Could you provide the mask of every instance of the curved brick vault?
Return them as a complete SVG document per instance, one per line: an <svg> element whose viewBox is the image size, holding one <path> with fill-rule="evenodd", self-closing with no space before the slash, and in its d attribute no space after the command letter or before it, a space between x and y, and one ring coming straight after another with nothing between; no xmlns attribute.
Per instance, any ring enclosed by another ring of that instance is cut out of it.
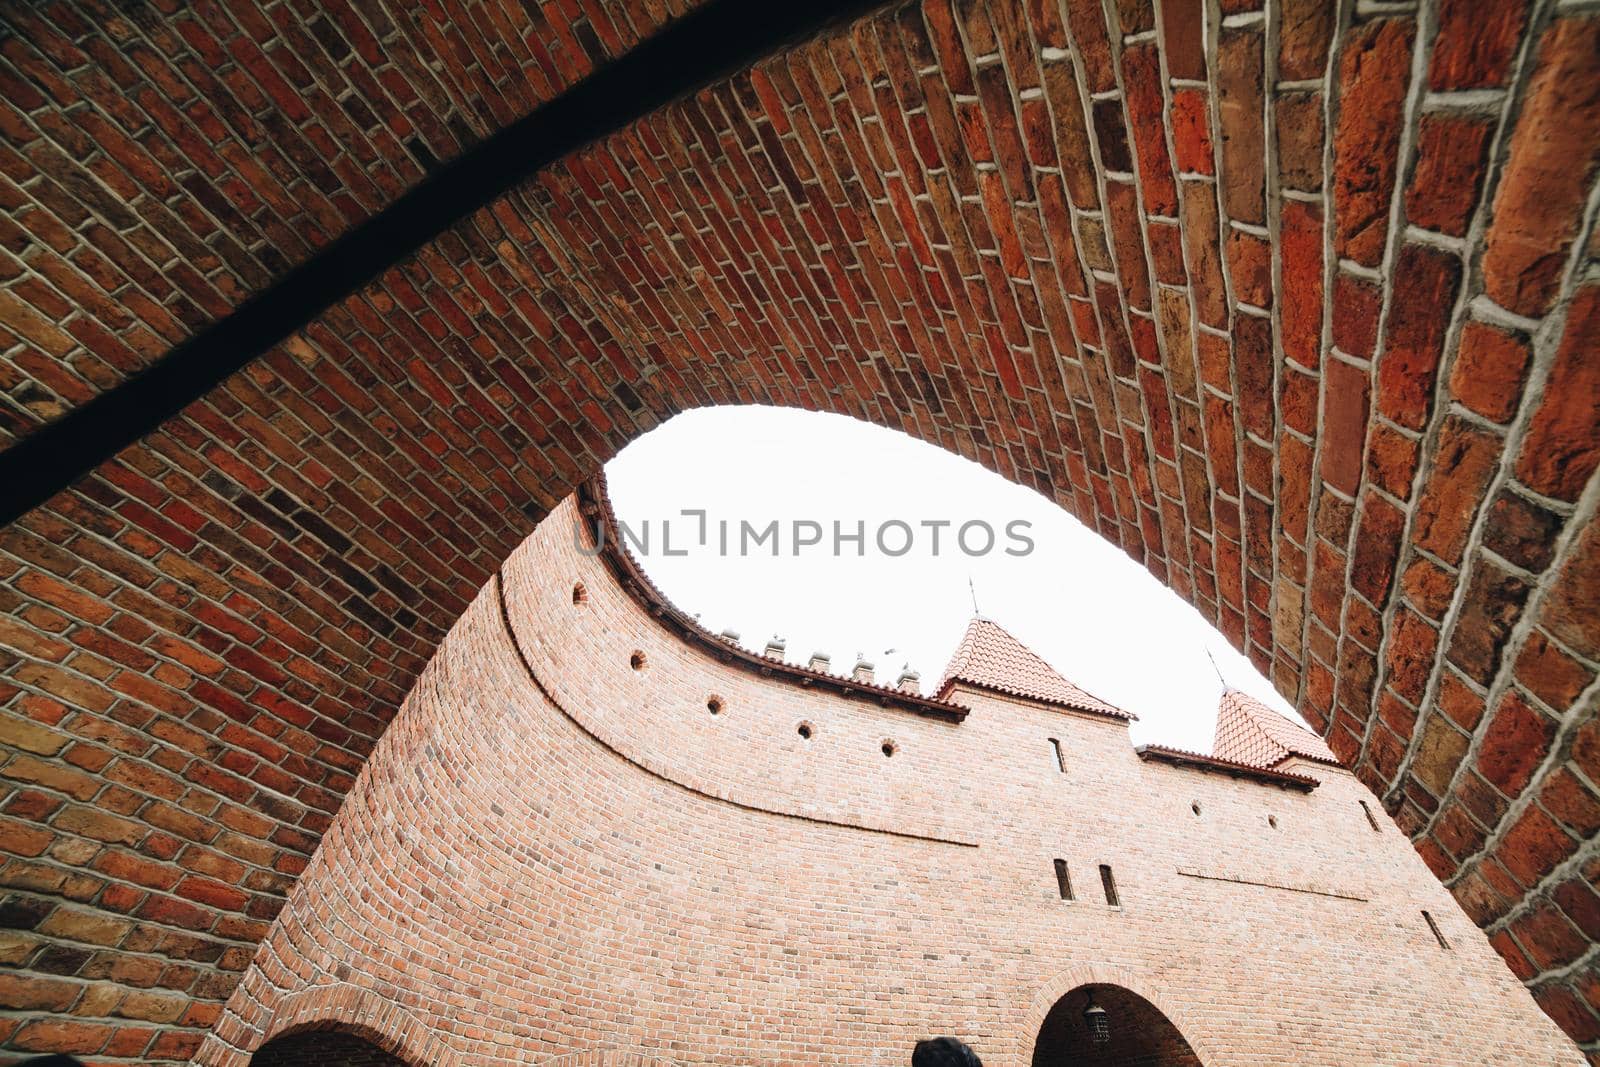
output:
<svg viewBox="0 0 1600 1067"><path fill-rule="evenodd" d="M1600 280L1594 180L1600 157L1600 18L1591 4L1487 0L1384 4L925 0L800 46L580 153L470 218L4 533L0 551L4 931L0 1047L78 1049L112 1059L185 1060L213 1022L381 731L448 626L537 519L632 437L685 407L742 401L850 413L940 444L1049 495L1148 567L1245 650L1371 788L1544 1007L1586 1049L1600 1043L1597 660ZM6 209L0 271L0 433L11 441L136 371L417 182L427 168L553 95L669 19L679 3L469 3L452 19L419 4L81 3L9 8L0 27L0 185Z"/></svg>

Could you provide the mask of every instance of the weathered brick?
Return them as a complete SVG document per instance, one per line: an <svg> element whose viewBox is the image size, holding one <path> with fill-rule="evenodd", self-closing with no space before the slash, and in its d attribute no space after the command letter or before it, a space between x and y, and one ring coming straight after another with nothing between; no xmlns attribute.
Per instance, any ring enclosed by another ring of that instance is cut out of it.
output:
<svg viewBox="0 0 1600 1067"><path fill-rule="evenodd" d="M73 908L59 907L36 928L41 932L60 938L107 946L116 945L129 931L131 924L123 920Z"/></svg>
<svg viewBox="0 0 1600 1067"><path fill-rule="evenodd" d="M1526 485L1546 495L1575 501L1600 461L1600 380L1600 362L1593 355L1600 347L1600 285L1583 288L1572 302L1561 343L1517 458L1516 474Z"/></svg>
<svg viewBox="0 0 1600 1067"><path fill-rule="evenodd" d="M25 1051L63 1054L92 1054L101 1050L114 1030L106 1023L36 1019L23 1025L10 1039L12 1046Z"/></svg>
<svg viewBox="0 0 1600 1067"><path fill-rule="evenodd" d="M1396 18L1373 21L1352 29L1339 61L1340 105L1338 123L1333 135L1334 246L1337 255L1368 266L1377 266L1387 239L1390 197L1395 184L1397 151L1402 124L1401 110L1409 81L1411 48L1416 28L1410 19Z"/></svg>
<svg viewBox="0 0 1600 1067"><path fill-rule="evenodd" d="M1570 963L1586 949L1588 940L1549 902L1536 899L1530 909L1513 921L1509 928L1535 966L1535 973Z"/></svg>
<svg viewBox="0 0 1600 1067"><path fill-rule="evenodd" d="M1600 935L1600 895L1580 879L1572 878L1561 883L1551 894L1551 898L1569 919L1590 939Z"/></svg>
<svg viewBox="0 0 1600 1067"><path fill-rule="evenodd" d="M1376 286L1341 271L1335 275L1332 304L1332 341L1343 353L1363 359L1372 356L1376 347L1379 321L1382 308L1382 291Z"/></svg>
<svg viewBox="0 0 1600 1067"><path fill-rule="evenodd" d="M1534 501L1510 491L1502 491L1495 499L1486 513L1483 534L1483 546L1526 570L1537 572L1544 570L1554 556L1554 540L1562 525L1561 518Z"/></svg>
<svg viewBox="0 0 1600 1067"><path fill-rule="evenodd" d="M1402 609L1396 616L1389 637L1386 666L1389 674L1389 683L1397 695L1414 705L1420 705L1437 652L1438 632L1417 613ZM1436 794L1443 790L1423 779Z"/></svg>
<svg viewBox="0 0 1600 1067"><path fill-rule="evenodd" d="M1527 6L1515 0L1441 0L1437 17L1439 28L1429 66L1429 88L1440 92L1491 87L1504 84L1527 14Z"/></svg>
<svg viewBox="0 0 1600 1067"><path fill-rule="evenodd" d="M1064 6L1074 41L1080 50L1087 80L1091 92L1101 92L1115 87L1116 76L1111 57L1104 12L1098 0L1066 0Z"/></svg>
<svg viewBox="0 0 1600 1067"><path fill-rule="evenodd" d="M42 727L31 721L9 715L0 715L0 741L11 748L44 756L53 756L66 745L69 739L56 731Z"/></svg>
<svg viewBox="0 0 1600 1067"><path fill-rule="evenodd" d="M1323 101L1321 93L1282 93L1278 98L1275 113L1279 160L1279 181L1284 188L1305 192L1317 192L1322 190L1324 130ZM1290 204L1304 204L1304 201L1290 201L1284 205L1286 213Z"/></svg>
<svg viewBox="0 0 1600 1067"><path fill-rule="evenodd" d="M1405 515L1382 497L1367 493L1363 500L1355 547L1353 552L1351 585L1372 603L1380 608L1386 604L1392 586L1404 528Z"/></svg>
<svg viewBox="0 0 1600 1067"><path fill-rule="evenodd" d="M1220 328L1228 322L1227 296L1222 269L1221 250L1215 192L1209 184L1185 181L1183 188L1185 218L1184 237L1186 260L1200 320L1208 325Z"/></svg>
<svg viewBox="0 0 1600 1067"><path fill-rule="evenodd" d="M1118 275L1123 287L1123 295L1129 306L1147 311L1151 309L1149 274L1144 252L1143 238L1140 230L1137 200L1134 188L1127 183L1109 182L1106 190L1109 220L1117 254Z"/></svg>
<svg viewBox="0 0 1600 1067"><path fill-rule="evenodd" d="M1588 837L1600 831L1600 800L1592 790L1566 769L1557 769L1545 782L1540 792L1540 802L1549 813L1580 837Z"/></svg>
<svg viewBox="0 0 1600 1067"><path fill-rule="evenodd" d="M1315 368L1320 364L1323 311L1323 228L1321 212L1317 206L1297 201L1287 201L1283 206L1280 228L1280 240L1283 302L1281 311L1282 341L1286 355L1304 367Z"/></svg>
<svg viewBox="0 0 1600 1067"><path fill-rule="evenodd" d="M1552 643L1541 631L1535 630L1528 637L1516 662L1516 676L1519 683L1552 707L1565 708L1571 705L1595 677L1592 672Z"/></svg>
<svg viewBox="0 0 1600 1067"><path fill-rule="evenodd" d="M1167 143L1168 129L1164 114L1165 105L1160 82L1159 54L1153 45L1129 47L1123 54L1123 84L1138 162L1143 205L1149 215L1174 216L1177 212L1177 195Z"/></svg>
<svg viewBox="0 0 1600 1067"><path fill-rule="evenodd" d="M1118 15L1118 22L1124 35L1139 34L1153 29L1155 24L1153 0L1115 0L1115 5Z"/></svg>
<svg viewBox="0 0 1600 1067"><path fill-rule="evenodd" d="M1593 658L1600 652L1600 619L1592 609L1594 604L1600 601L1600 524L1590 523L1584 527L1552 587L1545 604L1543 622L1553 636L1581 654Z"/></svg>
<svg viewBox="0 0 1600 1067"><path fill-rule="evenodd" d="M1483 559L1474 568L1447 652L1447 658L1467 675L1482 685L1488 685L1498 667L1501 652L1529 594L1529 586L1524 580Z"/></svg>
<svg viewBox="0 0 1600 1067"><path fill-rule="evenodd" d="M13 974L0 974L0 1003L5 1003L10 1010L40 1012L64 1012L72 1006L81 993L81 987L74 983L54 979L31 977Z"/></svg>
<svg viewBox="0 0 1600 1067"><path fill-rule="evenodd" d="M1456 575L1424 556L1413 556L1402 577L1402 586L1407 600L1429 618L1437 622L1442 619L1450 603L1455 587Z"/></svg>
<svg viewBox="0 0 1600 1067"><path fill-rule="evenodd" d="M1526 378L1531 352L1525 337L1484 323L1469 321L1463 327L1450 380L1450 388L1456 399L1471 410L1496 422L1505 423L1516 413Z"/></svg>
<svg viewBox="0 0 1600 1067"><path fill-rule="evenodd" d="M1284 425L1314 439L1317 433L1318 411L1320 396L1320 383L1317 376L1286 367L1280 367L1279 378L1279 413ZM1285 446L1280 442L1280 450Z"/></svg>
<svg viewBox="0 0 1600 1067"><path fill-rule="evenodd" d="M1221 136L1221 173L1223 207L1227 218L1258 224L1264 223L1264 145L1262 88L1263 38L1259 31L1224 29L1218 45L1217 103Z"/></svg>
<svg viewBox="0 0 1600 1067"><path fill-rule="evenodd" d="M1366 474L1373 484L1395 496L1404 499L1411 495L1412 482L1420 462L1420 443L1387 423L1379 422L1373 426L1367 445Z"/></svg>
<svg viewBox="0 0 1600 1067"><path fill-rule="evenodd" d="M1481 850L1487 838L1487 827L1498 826L1510 811L1510 802L1497 790L1474 770L1469 769L1458 777L1455 788L1455 795L1464 810L1483 827L1484 838L1475 845L1473 852Z"/></svg>
<svg viewBox="0 0 1600 1067"><path fill-rule="evenodd" d="M1422 429L1432 404L1434 387L1460 279L1460 265L1454 256L1425 246L1407 245L1400 251L1395 272L1407 282L1395 288L1386 324L1384 349L1378 364L1378 410L1395 422L1412 430Z"/></svg>
<svg viewBox="0 0 1600 1067"><path fill-rule="evenodd" d="M1164 284L1181 286L1187 284L1188 279L1183 260L1182 235L1178 225L1149 221L1147 225L1146 232L1157 281Z"/></svg>
<svg viewBox="0 0 1600 1067"><path fill-rule="evenodd" d="M1456 770L1467 753L1470 739L1441 715L1432 715L1425 720L1422 737L1413 760L1412 772L1421 783L1437 795L1445 795Z"/></svg>
<svg viewBox="0 0 1600 1067"><path fill-rule="evenodd" d="M1500 177L1482 261L1486 293L1502 306L1525 316L1542 316L1553 302L1600 154L1600 24L1591 19L1557 19L1545 32L1537 50L1537 64L1511 138L1509 159Z"/></svg>
<svg viewBox="0 0 1600 1067"><path fill-rule="evenodd" d="M1236 300L1261 308L1270 308L1273 302L1272 291L1272 262L1271 251L1266 241L1244 231L1230 230L1227 236L1226 250L1229 272Z"/></svg>
<svg viewBox="0 0 1600 1067"><path fill-rule="evenodd" d="M1575 1041L1588 1043L1600 1039L1600 1016L1566 985L1554 982L1535 986L1533 993L1536 1001L1543 1010L1560 1024Z"/></svg>
<svg viewBox="0 0 1600 1067"><path fill-rule="evenodd" d="M1440 426L1434 458L1418 502L1412 533L1413 542L1451 564L1461 563L1470 531L1498 464L1502 445L1499 437L1458 416L1448 416Z"/></svg>
<svg viewBox="0 0 1600 1067"><path fill-rule="evenodd" d="M1239 411L1246 430L1264 439L1270 439L1273 434L1274 410L1273 370L1274 350L1270 320L1255 315L1237 315L1234 324L1234 355Z"/></svg>
<svg viewBox="0 0 1600 1067"><path fill-rule="evenodd" d="M1359 482L1368 415L1369 385L1367 373L1340 360L1328 360L1323 369L1323 412L1324 442L1321 455L1321 475L1326 482L1348 493L1354 493Z"/></svg>
<svg viewBox="0 0 1600 1067"><path fill-rule="evenodd" d="M1527 808L1505 834L1495 852L1496 857L1509 873L1525 887L1536 883L1542 871L1551 869L1572 853L1578 844L1537 806Z"/></svg>
<svg viewBox="0 0 1600 1067"><path fill-rule="evenodd" d="M1318 0L1285 0L1280 18L1278 72L1283 80L1304 80L1324 77L1335 11Z"/></svg>
<svg viewBox="0 0 1600 1067"><path fill-rule="evenodd" d="M1407 218L1413 225L1454 236L1463 236L1476 205L1487 161L1486 155L1492 129L1489 120L1445 115L1424 115L1418 127L1417 163L1406 192L1405 207Z"/></svg>
<svg viewBox="0 0 1600 1067"><path fill-rule="evenodd" d="M1204 6L1200 0L1173 0L1162 5L1163 50L1171 77L1192 80L1203 80L1207 78L1203 20Z"/></svg>
<svg viewBox="0 0 1600 1067"><path fill-rule="evenodd" d="M1477 764L1486 778L1508 796L1518 796L1531 779L1533 772L1546 756L1555 735L1555 723L1536 710L1512 690L1499 700L1482 741L1482 753Z"/></svg>
<svg viewBox="0 0 1600 1067"><path fill-rule="evenodd" d="M1176 166L1179 172L1206 175L1213 175L1215 167L1211 134L1209 101L1206 93L1199 89L1175 89L1172 94L1169 120L1172 134Z"/></svg>
<svg viewBox="0 0 1600 1067"><path fill-rule="evenodd" d="M52 823L55 828L63 832L77 834L99 841L129 844L136 844L145 836L146 830L140 823L86 807L71 805L62 811Z"/></svg>

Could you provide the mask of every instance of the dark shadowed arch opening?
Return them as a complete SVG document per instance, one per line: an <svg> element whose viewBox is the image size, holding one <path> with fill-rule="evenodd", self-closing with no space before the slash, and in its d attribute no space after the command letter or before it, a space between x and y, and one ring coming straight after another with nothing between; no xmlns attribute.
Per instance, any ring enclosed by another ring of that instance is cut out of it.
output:
<svg viewBox="0 0 1600 1067"><path fill-rule="evenodd" d="M251 1067L413 1067L404 1060L365 1038L353 1033L337 1030L312 1030L285 1034L268 1041L257 1050L250 1060Z"/></svg>
<svg viewBox="0 0 1600 1067"><path fill-rule="evenodd" d="M1033 1067L1074 1067L1081 1064L1097 1067L1201 1067L1201 1061L1181 1032L1162 1011L1146 999L1118 985L1092 984L1076 987L1056 1002L1040 1027L1032 1060ZM1086 1014L1092 1005L1103 1012L1103 1040L1096 1042L1093 1022Z"/></svg>

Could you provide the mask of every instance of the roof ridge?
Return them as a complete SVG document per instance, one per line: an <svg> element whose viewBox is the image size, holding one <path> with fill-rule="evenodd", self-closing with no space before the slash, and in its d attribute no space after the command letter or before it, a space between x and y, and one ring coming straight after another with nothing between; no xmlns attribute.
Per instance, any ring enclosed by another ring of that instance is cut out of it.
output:
<svg viewBox="0 0 1600 1067"><path fill-rule="evenodd" d="M1288 786L1308 791L1320 784L1318 780L1308 775L1195 752L1179 748L1154 744L1136 746L1135 753L1143 760L1153 759L1176 765L1246 777L1273 784Z"/></svg>
<svg viewBox="0 0 1600 1067"><path fill-rule="evenodd" d="M1230 686L1219 701L1213 751L1215 757L1264 766L1272 766L1294 756L1338 766L1343 766L1323 739L1247 692Z"/></svg>
<svg viewBox="0 0 1600 1067"><path fill-rule="evenodd" d="M936 692L939 699L945 699L956 684L963 683L1006 694L1123 720L1132 720L1138 717L1097 697L1068 679L997 621L975 613L945 669Z"/></svg>

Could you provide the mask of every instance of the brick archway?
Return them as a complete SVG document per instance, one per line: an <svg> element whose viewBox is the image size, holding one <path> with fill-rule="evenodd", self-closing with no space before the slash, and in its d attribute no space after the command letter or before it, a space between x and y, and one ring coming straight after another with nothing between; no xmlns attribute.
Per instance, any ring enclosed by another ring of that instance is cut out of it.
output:
<svg viewBox="0 0 1600 1067"><path fill-rule="evenodd" d="M376 1043L342 1029L318 1029L280 1035L264 1043L250 1059L251 1067L411 1067L413 1066L385 1051Z"/></svg>
<svg viewBox="0 0 1600 1067"><path fill-rule="evenodd" d="M323 1032L336 1032L360 1039L408 1067L454 1067L458 1056L435 1034L400 1005L368 989L342 983L309 986L274 999L274 1009L266 1019L254 1020L255 1030L236 1016L230 1016L221 1028L209 1035L193 1061L218 1067L245 1067L265 1045L281 1039Z"/></svg>
<svg viewBox="0 0 1600 1067"><path fill-rule="evenodd" d="M1112 985L1081 986L1063 996L1040 1029L1030 1062L1038 1067L1052 1067L1060 1063L1100 1062L1109 1067L1201 1067L1202 1063L1184 1034L1153 1004L1123 987ZM1092 1031L1086 1014L1098 1012L1107 1029L1098 1038Z"/></svg>
<svg viewBox="0 0 1600 1067"><path fill-rule="evenodd" d="M1012 1061L1019 1065L1032 1064L1036 1043L1047 1020L1062 1001L1077 991L1088 987L1121 989L1149 1005L1175 1028L1203 1064L1221 1063L1208 1050L1209 1041L1201 1020L1187 1015L1175 1007L1175 1000L1167 994L1165 983L1153 975L1111 963L1077 965L1053 977L1041 986L1030 1004L1016 1035L1012 1052Z"/></svg>
<svg viewBox="0 0 1600 1067"><path fill-rule="evenodd" d="M89 1055L175 1062L194 1053L385 725L447 627L537 518L625 443L676 411L705 404L764 402L840 412L906 430L1048 494L1165 580L1246 651L1374 790L1541 1002L1579 1042L1600 1042L1600 1023L1579 979L1600 929L1593 836L1600 829L1596 506L1594 174L1600 159L1594 12L1542 3L1439 4L1359 16L1352 2L950 3L925 0L803 44L566 160L432 243L3 534L5 902L40 1019L8 1034L8 1049L60 1040ZM405 4L296 20L283 9L116 15L65 2L12 14L2 42L7 210L0 435L6 443L123 381L461 151L660 26L657 15L547 4L440 25ZM166 989L120 1015L86 997L106 982Z"/></svg>

